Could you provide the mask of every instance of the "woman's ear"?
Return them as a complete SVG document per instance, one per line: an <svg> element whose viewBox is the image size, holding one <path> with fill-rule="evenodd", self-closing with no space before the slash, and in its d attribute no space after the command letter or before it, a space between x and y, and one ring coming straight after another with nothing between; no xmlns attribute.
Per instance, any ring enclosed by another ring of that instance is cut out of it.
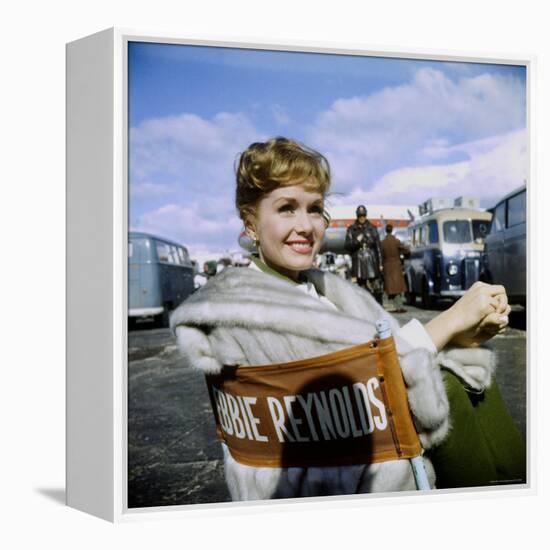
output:
<svg viewBox="0 0 550 550"><path fill-rule="evenodd" d="M257 241L257 233L255 227L255 221L253 217L252 216L248 216L244 222L244 226L246 234L247 234L252 240Z"/></svg>

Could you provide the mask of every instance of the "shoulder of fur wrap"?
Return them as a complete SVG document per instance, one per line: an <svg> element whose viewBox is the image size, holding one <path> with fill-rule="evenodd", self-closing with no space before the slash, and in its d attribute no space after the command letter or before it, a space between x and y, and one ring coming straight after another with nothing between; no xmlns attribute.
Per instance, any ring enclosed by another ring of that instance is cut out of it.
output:
<svg viewBox="0 0 550 550"><path fill-rule="evenodd" d="M375 322L385 313L366 292L360 298L337 296L343 293L337 282L329 280L325 285L328 292L320 291L337 306L337 310L330 309L319 300L301 291L293 284L264 273L245 268L226 268L223 272L210 279L207 284L191 296L172 313L170 324L173 331L180 325L198 327L203 331L215 328L266 330L275 333L286 333L323 342L339 343L343 347L367 341L376 335ZM350 311L340 305L341 301L349 303ZM354 286L342 281L348 287L347 292Z"/></svg>
<svg viewBox="0 0 550 550"><path fill-rule="evenodd" d="M174 328L179 349L185 364L190 367L201 371L205 374L216 374L222 371L222 365L214 355L214 354L207 336L200 330L196 328L181 325Z"/></svg>

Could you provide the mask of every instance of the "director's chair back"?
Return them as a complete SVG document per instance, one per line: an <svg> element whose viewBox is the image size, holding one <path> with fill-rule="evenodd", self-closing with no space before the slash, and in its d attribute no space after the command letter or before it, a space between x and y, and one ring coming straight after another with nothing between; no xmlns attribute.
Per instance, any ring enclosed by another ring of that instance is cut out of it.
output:
<svg viewBox="0 0 550 550"><path fill-rule="evenodd" d="M222 374L207 376L207 383L216 421L219 438L225 442L235 460L245 465L268 467L286 467L337 466L374 463L402 459L410 460L418 489L425 490L430 488L421 456L422 448L409 411L406 391L393 338L387 320L377 322L378 337L367 343L309 359L271 365L224 367Z"/></svg>

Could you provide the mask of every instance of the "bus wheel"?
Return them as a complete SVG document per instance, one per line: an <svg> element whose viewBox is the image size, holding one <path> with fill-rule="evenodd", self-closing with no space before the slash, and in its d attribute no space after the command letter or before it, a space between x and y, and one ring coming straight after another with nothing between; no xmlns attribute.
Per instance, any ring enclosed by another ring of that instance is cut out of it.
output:
<svg viewBox="0 0 550 550"><path fill-rule="evenodd" d="M435 305L436 301L435 297L431 296L430 297L428 281L425 278L422 285L421 302L423 309L432 309Z"/></svg>

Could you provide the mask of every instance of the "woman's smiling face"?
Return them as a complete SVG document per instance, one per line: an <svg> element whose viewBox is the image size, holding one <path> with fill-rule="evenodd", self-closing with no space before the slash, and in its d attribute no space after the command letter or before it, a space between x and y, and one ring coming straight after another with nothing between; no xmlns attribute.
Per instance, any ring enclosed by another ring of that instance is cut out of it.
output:
<svg viewBox="0 0 550 550"><path fill-rule="evenodd" d="M296 280L300 272L311 267L320 248L327 224L323 216L324 208L324 198L321 193L311 190L311 186L300 184L277 188L262 198L257 207L254 218L247 224L248 233L259 242L259 250L262 261L280 273Z"/></svg>

